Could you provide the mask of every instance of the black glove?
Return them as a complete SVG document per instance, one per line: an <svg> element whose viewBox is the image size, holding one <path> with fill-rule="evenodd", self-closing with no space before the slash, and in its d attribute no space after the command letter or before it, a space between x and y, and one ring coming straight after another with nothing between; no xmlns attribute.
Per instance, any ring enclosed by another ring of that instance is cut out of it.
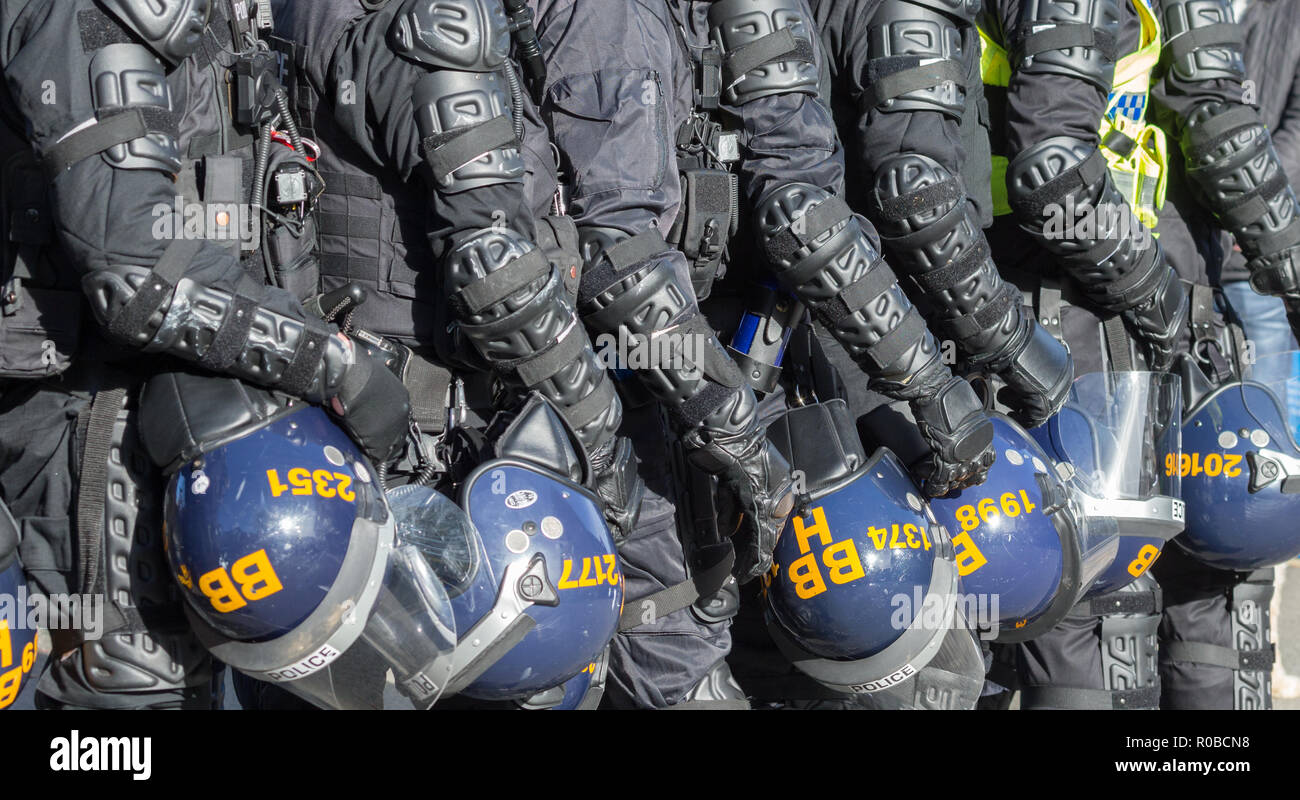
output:
<svg viewBox="0 0 1300 800"><path fill-rule="evenodd" d="M913 469L916 478L922 483L924 492L931 497L940 497L954 490L983 483L995 459L992 447L993 427L971 385L964 380L953 377L936 392L910 401L910 405L921 435L930 447L931 454Z"/></svg>
<svg viewBox="0 0 1300 800"><path fill-rule="evenodd" d="M1121 315L1131 334L1141 348L1149 371L1166 372L1172 369L1177 343L1187 324L1189 309L1188 295L1174 269L1170 267L1152 297L1142 304L1124 311Z"/></svg>
<svg viewBox="0 0 1300 800"><path fill-rule="evenodd" d="M1069 390L1074 378L1074 365L1068 350L1044 327L1033 323L1028 341L1016 356L996 372L1007 385L999 394L999 399L1012 410L1011 417L1027 428L1033 428L1043 423L1060 410L1068 398Z"/></svg>
<svg viewBox="0 0 1300 800"><path fill-rule="evenodd" d="M637 471L638 462L630 441L626 437L618 436L610 440L606 447L591 455L592 469L596 492L603 502L605 518L609 523L615 544L621 546L636 524L646 486Z"/></svg>
<svg viewBox="0 0 1300 800"><path fill-rule="evenodd" d="M733 494L742 515L740 529L732 536L735 558L732 573L742 584L766 572L771 566L773 549L793 508L794 500L791 472L787 461L765 436L755 413L738 412L747 418L745 424L737 428L720 429L704 424L690 431L683 437L688 459L694 465L718 478L720 488Z"/></svg>
<svg viewBox="0 0 1300 800"><path fill-rule="evenodd" d="M396 456L405 440L410 424L410 400L406 387L381 361L349 340L355 361L346 368L337 396L327 399L326 407L338 417L340 423L376 466L382 464Z"/></svg>

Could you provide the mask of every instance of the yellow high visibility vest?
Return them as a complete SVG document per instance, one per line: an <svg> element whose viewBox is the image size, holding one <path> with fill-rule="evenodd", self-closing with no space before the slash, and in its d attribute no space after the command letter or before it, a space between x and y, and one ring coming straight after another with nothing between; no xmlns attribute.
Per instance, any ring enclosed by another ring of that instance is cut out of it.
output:
<svg viewBox="0 0 1300 800"><path fill-rule="evenodd" d="M1099 130L1101 141L1100 148L1116 186L1144 225L1154 230L1158 220L1158 211L1164 204L1167 179L1167 147L1164 131L1146 122L1151 76L1159 60L1160 50L1160 28L1158 18L1148 5L1148 0L1133 0L1141 22L1140 49L1123 57L1116 65L1113 83ZM981 74L985 85L1007 87L1012 71L1007 51L981 29ZM992 191L995 215L1010 214L1012 210L1007 200L1006 173L1008 163L1006 157L994 155L992 161Z"/></svg>

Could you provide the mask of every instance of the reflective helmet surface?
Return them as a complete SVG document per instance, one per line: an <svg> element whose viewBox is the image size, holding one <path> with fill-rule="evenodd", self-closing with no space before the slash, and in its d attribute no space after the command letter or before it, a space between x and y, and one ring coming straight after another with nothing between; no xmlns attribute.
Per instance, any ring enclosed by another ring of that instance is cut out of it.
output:
<svg viewBox="0 0 1300 800"><path fill-rule="evenodd" d="M1084 591L1112 561L1119 543L1115 535L1097 535L1083 524L1082 512L1058 473L1055 463L1023 428L1002 414L991 413L996 459L985 483L929 501L936 517L951 533L962 592L993 612L994 622L998 641L1022 641L1036 636L1060 622Z"/></svg>
<svg viewBox="0 0 1300 800"><path fill-rule="evenodd" d="M772 637L797 667L824 684L849 692L875 692L915 675L938 650L954 619L957 579L952 542L934 519L901 462L883 447L845 482L814 492L805 508L797 509L777 542L772 570L764 576L766 608Z"/></svg>
<svg viewBox="0 0 1300 800"><path fill-rule="evenodd" d="M238 437L215 445L184 463L171 479L166 500L164 537L170 565L185 597L188 615L198 637L218 659L256 679L278 683L319 706L335 708L382 708L401 698L384 691L390 672L398 694L424 709L438 698L449 682L456 629L445 589L416 549L396 542L396 527L378 483L378 476L357 447L323 411L313 406L291 406Z"/></svg>
<svg viewBox="0 0 1300 800"><path fill-rule="evenodd" d="M1183 451L1178 460L1169 459L1164 468L1180 475L1187 512L1186 530L1174 541L1197 560L1219 569L1252 570L1283 563L1300 554L1300 449L1296 441L1296 423L1300 418L1300 353L1288 352L1261 357L1249 367L1245 381L1225 384L1199 400L1183 424Z"/></svg>
<svg viewBox="0 0 1300 800"><path fill-rule="evenodd" d="M388 515L370 467L347 435L318 408L304 407L249 435L215 449L184 465L170 480L166 508L167 553L174 573L190 604L215 629L231 639L253 641L275 637L291 631L317 609L338 576L356 523L380 525Z"/></svg>
<svg viewBox="0 0 1300 800"><path fill-rule="evenodd" d="M1167 475L1166 463L1181 453L1182 402L1179 377L1169 373L1133 372L1086 373L1075 380L1065 407L1046 423L1029 432L1049 456L1064 466L1067 483L1079 501L1089 531L1095 536L1119 535L1115 557L1085 591L1085 596L1097 596L1117 590L1144 574L1169 540L1183 530L1185 514L1178 475Z"/></svg>

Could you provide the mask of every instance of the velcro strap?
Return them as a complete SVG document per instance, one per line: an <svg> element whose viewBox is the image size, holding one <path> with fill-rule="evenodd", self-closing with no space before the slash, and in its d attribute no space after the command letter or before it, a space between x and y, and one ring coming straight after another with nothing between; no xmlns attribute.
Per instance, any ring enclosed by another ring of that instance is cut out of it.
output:
<svg viewBox="0 0 1300 800"><path fill-rule="evenodd" d="M1285 171L1278 169L1273 176L1250 192L1234 200L1231 206L1221 211L1219 215L1226 227L1233 231L1239 231L1269 214L1268 200L1276 196L1290 185Z"/></svg>
<svg viewBox="0 0 1300 800"><path fill-rule="evenodd" d="M685 581L654 593L646 597L626 603L619 620L619 632L626 631L651 623L690 606L699 598L713 595L724 585L734 563L734 551L728 550L726 555L710 567L693 575Z"/></svg>
<svg viewBox="0 0 1300 800"><path fill-rule="evenodd" d="M1065 171L1055 178L1023 197L1009 198L1016 211L1023 216L1038 216L1047 205L1058 201L1073 191L1093 184L1102 179L1107 171L1107 165L1104 157L1099 150L1094 150L1077 165Z"/></svg>
<svg viewBox="0 0 1300 800"><path fill-rule="evenodd" d="M793 60L814 63L812 46L810 42L795 37L789 28L783 28L747 44L726 55L722 67L724 87L730 88L742 79L750 71L766 64Z"/></svg>
<svg viewBox="0 0 1300 800"><path fill-rule="evenodd" d="M1010 284L1004 284L1002 290L992 299L982 305L973 312L945 321L947 326L955 338L962 340L967 339L982 332L994 329L1013 305L1019 305L1022 301L1022 294L1019 289Z"/></svg>
<svg viewBox="0 0 1300 800"><path fill-rule="evenodd" d="M1241 29L1236 23L1218 23L1193 29L1176 36L1166 42L1173 59L1182 59L1192 54L1195 50L1203 48L1220 48L1241 49L1244 45Z"/></svg>
<svg viewBox="0 0 1300 800"><path fill-rule="evenodd" d="M1067 709L1088 710L1156 709L1159 703L1159 688L1154 686L1127 690L1085 689L1068 687L1026 686L1021 688L1023 707L1033 708L1044 707Z"/></svg>
<svg viewBox="0 0 1300 800"><path fill-rule="evenodd" d="M637 234L606 249L596 261L584 269L579 291L580 303L587 303L593 297L602 293L624 277L628 272L640 267L655 256L668 252L671 248L657 228L653 228Z"/></svg>
<svg viewBox="0 0 1300 800"><path fill-rule="evenodd" d="M820 317L833 325L862 308L898 283L895 276L882 259L877 259L857 280L847 286L830 299L821 303L817 309Z"/></svg>
<svg viewBox="0 0 1300 800"><path fill-rule="evenodd" d="M465 165L496 149L509 146L519 146L511 120L505 116L499 116L485 122L443 133L434 134L423 139L422 147L425 158L439 180Z"/></svg>
<svg viewBox="0 0 1300 800"><path fill-rule="evenodd" d="M885 198L879 202L879 210L881 217L888 221L899 222L923 212L933 210L951 202L964 200L966 195L963 183L958 175L900 196Z"/></svg>
<svg viewBox="0 0 1300 800"><path fill-rule="evenodd" d="M797 261L796 255L799 249L814 241L838 224L852 217L852 210L844 200L837 196L833 196L815 206L793 223L766 240L764 247L769 259L776 263L789 263ZM797 285L807 282L805 278L792 276L798 269L797 264L782 276Z"/></svg>
<svg viewBox="0 0 1300 800"><path fill-rule="evenodd" d="M693 428L719 409L721 405L732 397L735 390L710 381L704 381L704 387L679 406L670 408L670 414L682 427Z"/></svg>
<svg viewBox="0 0 1300 800"><path fill-rule="evenodd" d="M967 249L946 265L923 273L916 273L913 278L926 294L934 294L954 288L978 273L990 256L990 250L985 238L981 235L974 246Z"/></svg>
<svg viewBox="0 0 1300 800"><path fill-rule="evenodd" d="M112 320L108 326L109 333L121 339L132 340L143 332L147 332L149 320L171 296L178 282L193 259L199 252L201 245L200 240L184 239L175 239L166 248L151 272L132 298Z"/></svg>
<svg viewBox="0 0 1300 800"><path fill-rule="evenodd" d="M378 179L367 175L352 175L344 173L321 171L319 174L324 184L323 193L330 194L371 199L379 199L382 195L382 187Z"/></svg>
<svg viewBox="0 0 1300 800"><path fill-rule="evenodd" d="M1188 132L1192 147L1188 148L1187 159L1191 162L1197 162L1210 153L1221 144L1244 130L1264 125L1255 108L1245 105L1232 107L1229 111L1218 114L1191 128Z"/></svg>
<svg viewBox="0 0 1300 800"><path fill-rule="evenodd" d="M866 348L866 355L878 364L887 365L896 361L906 350L924 337L927 332L926 323L916 308L912 307L908 311L899 325L887 333L876 343Z"/></svg>
<svg viewBox="0 0 1300 800"><path fill-rule="evenodd" d="M106 118L87 128L65 138L48 149L43 156L43 162L48 173L52 179L83 159L103 152L111 148L147 135L148 129L144 113L138 107Z"/></svg>
<svg viewBox="0 0 1300 800"><path fill-rule="evenodd" d="M248 334L254 322L257 304L249 298L236 294L231 307L225 316L212 342L198 362L201 367L218 372L223 372L237 361L245 346Z"/></svg>
<svg viewBox="0 0 1300 800"><path fill-rule="evenodd" d="M1105 616L1119 614L1152 615L1158 613L1156 598L1154 592L1115 592L1092 598L1087 602L1088 613L1097 616Z"/></svg>
<svg viewBox="0 0 1300 800"><path fill-rule="evenodd" d="M1102 140L1101 145L1122 158L1128 159L1137 147L1138 142L1117 128L1112 128Z"/></svg>
<svg viewBox="0 0 1300 800"><path fill-rule="evenodd" d="M454 293L452 299L462 312L476 315L511 296L535 281L549 276L552 267L540 248L535 248L509 262L502 268L488 273L483 277Z"/></svg>
<svg viewBox="0 0 1300 800"><path fill-rule="evenodd" d="M873 108L884 102L917 90L934 87L950 80L964 87L967 76L966 67L955 61L946 59L934 63L910 68L880 77L873 81L864 91L861 103L863 108Z"/></svg>
<svg viewBox="0 0 1300 800"><path fill-rule="evenodd" d="M575 319L561 338L545 350L528 358L507 362L500 362L502 366L515 369L521 381L530 388L534 388L567 366L573 365L583 351L588 341L581 323Z"/></svg>
<svg viewBox="0 0 1300 800"><path fill-rule="evenodd" d="M1241 650L1200 642L1173 641L1162 643L1160 650L1161 660L1178 661L1216 666L1237 671L1256 671L1271 670L1274 662L1274 648L1271 644L1266 650Z"/></svg>
<svg viewBox="0 0 1300 800"><path fill-rule="evenodd" d="M1017 60L1044 52L1056 50L1066 50L1076 47L1098 48L1108 60L1114 60L1116 52L1116 42L1113 36L1086 23L1058 23L1037 31L1032 30L1040 23L1029 23L1018 28L1021 34L1015 46Z"/></svg>
<svg viewBox="0 0 1300 800"><path fill-rule="evenodd" d="M323 357L326 342L331 334L326 330L322 330L305 324L300 336L293 358L281 377L277 388L291 395L302 397L308 392L314 380L317 368Z"/></svg>

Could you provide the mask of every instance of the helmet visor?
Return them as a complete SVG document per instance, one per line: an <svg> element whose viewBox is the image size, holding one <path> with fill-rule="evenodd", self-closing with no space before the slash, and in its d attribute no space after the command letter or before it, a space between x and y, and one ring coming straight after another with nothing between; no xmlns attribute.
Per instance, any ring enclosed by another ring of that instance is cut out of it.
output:
<svg viewBox="0 0 1300 800"><path fill-rule="evenodd" d="M386 569L361 632L349 646L344 644L348 629L355 624L356 606L341 608L340 630L330 641L297 664L265 675L318 706L340 709L429 708L439 697L451 678L452 656L456 643L456 630L450 600L440 581L414 545L400 545L390 553Z"/></svg>

